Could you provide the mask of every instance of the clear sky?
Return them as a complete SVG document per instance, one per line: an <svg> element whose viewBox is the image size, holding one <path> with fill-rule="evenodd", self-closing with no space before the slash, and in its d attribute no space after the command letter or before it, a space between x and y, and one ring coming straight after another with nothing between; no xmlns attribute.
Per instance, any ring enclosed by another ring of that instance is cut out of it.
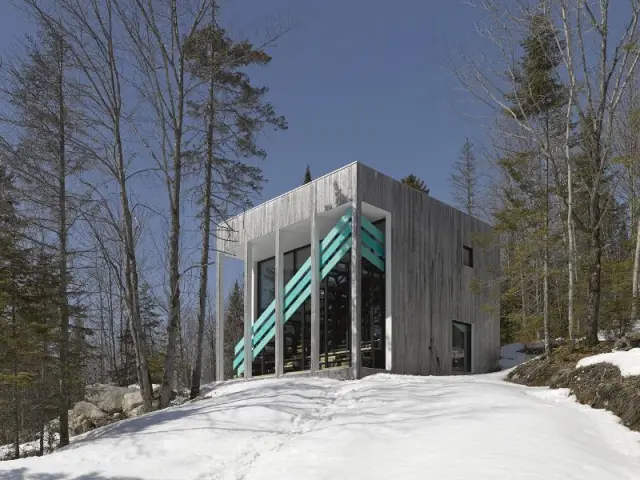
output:
<svg viewBox="0 0 640 480"><path fill-rule="evenodd" d="M282 18L290 19L292 28L270 51L273 57L271 65L254 73L255 82L270 87L269 99L280 113L288 118L289 130L282 132L268 132L262 143L269 156L262 164L267 180L261 200L266 200L300 185L307 163L316 177L354 161L360 161L396 178L412 173L424 179L434 197L451 203L449 175L466 137L481 142L484 132L479 122L467 117L477 115L479 107L458 84L449 67L449 56L459 45L468 50L476 48L478 37L474 30L474 20L479 12L463 0L399 0L395 2L376 0L222 0L222 23L233 32L253 36L256 28L272 25ZM25 33L33 33L23 14L12 8L8 0L0 0L3 10L0 14L0 49L4 52L13 49ZM234 268L227 277L230 281L238 272Z"/></svg>
<svg viewBox="0 0 640 480"><path fill-rule="evenodd" d="M357 160L397 178L413 173L424 179L434 197L450 202L449 174L466 137L482 140L482 128L466 116L479 108L457 84L448 64L448 53L460 44L470 49L477 37L472 23L477 10L462 0L400 0L396 2L377 0L258 0L241 2L236 0L230 3L228 18L231 28L246 21L249 4L251 20L258 25L279 14L292 18L293 29L271 50L273 61L269 67L258 72L255 78L271 88L270 99L289 122L289 131L269 134L263 143L269 154L264 166L268 182L264 190L264 198L270 198L299 185L308 162L315 177Z"/></svg>

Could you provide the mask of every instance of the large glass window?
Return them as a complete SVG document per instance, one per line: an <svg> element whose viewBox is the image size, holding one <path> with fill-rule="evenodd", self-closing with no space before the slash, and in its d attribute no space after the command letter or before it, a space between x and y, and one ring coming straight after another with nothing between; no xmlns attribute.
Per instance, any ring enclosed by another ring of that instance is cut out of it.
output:
<svg viewBox="0 0 640 480"><path fill-rule="evenodd" d="M321 369L350 365L351 359L351 276L350 271L351 253L349 250L320 283L319 365ZM385 369L385 274L367 260L362 258L361 309L361 346L363 367ZM289 318L283 326L284 373L310 369L311 349L311 301L309 297ZM258 317L275 299L275 257L258 263L257 279L258 305ZM284 256L284 284L286 285L310 256L310 245L287 252ZM275 372L275 338L253 362L253 374L257 376ZM385 229L384 219L373 224L384 233Z"/></svg>
<svg viewBox="0 0 640 480"><path fill-rule="evenodd" d="M381 271L367 259L362 258L361 304L361 347L362 367L384 369L386 365L385 346L385 321L386 317L385 304L385 273ZM385 233L385 219L374 223L375 227Z"/></svg>
<svg viewBox="0 0 640 480"><path fill-rule="evenodd" d="M452 372L455 374L471 373L471 324L453 321L452 328Z"/></svg>
<svg viewBox="0 0 640 480"><path fill-rule="evenodd" d="M320 355L319 364L321 369L350 365L351 357L351 346L350 281L350 267L351 255L349 251L344 255L333 269L321 282L320 299Z"/></svg>

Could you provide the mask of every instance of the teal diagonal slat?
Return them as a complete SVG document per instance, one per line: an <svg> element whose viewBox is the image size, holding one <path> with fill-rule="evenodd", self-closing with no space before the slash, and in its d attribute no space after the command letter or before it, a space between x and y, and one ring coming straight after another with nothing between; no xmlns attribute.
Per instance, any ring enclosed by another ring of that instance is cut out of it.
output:
<svg viewBox="0 0 640 480"><path fill-rule="evenodd" d="M342 233L338 240L332 244L331 248L324 253L321 257L321 280L337 265L340 260L351 248L351 232L349 228L347 231ZM284 321L288 321L302 304L309 298L311 293L310 276L310 271L308 281L299 282L307 285L285 310ZM256 358L273 338L275 335L274 325L271 325L272 328L267 329L264 336L255 347L252 353L252 359ZM244 363L238 367L238 375L244 371ZM292 297L287 300L291 301ZM285 301L286 305L289 302Z"/></svg>
<svg viewBox="0 0 640 480"><path fill-rule="evenodd" d="M336 236L336 240L321 254L320 262L321 268L321 279L323 279L327 274L350 248L350 244L351 230L350 225L345 225L340 233ZM308 299L311 292L311 272L309 271L298 283L295 289L285 296L284 305L285 303L285 322L292 316L302 303ZM257 356L268 342L275 334L275 317L271 316L264 324L254 337L255 341L253 352L253 359ZM242 361L242 356L238 356L234 362L234 367ZM327 271L327 266L331 267ZM337 259L334 257L338 255Z"/></svg>
<svg viewBox="0 0 640 480"><path fill-rule="evenodd" d="M320 247L321 252L329 246L332 242L340 233L343 229L351 220L351 208L347 208L345 212L332 229L322 241ZM256 321L252 324L252 335L261 328L264 322L268 320L275 312L275 301L274 299ZM310 259L307 260L285 286L285 294L290 291L305 274L306 270L310 270ZM240 340L236 345L233 353L237 356L243 352L244 340Z"/></svg>
<svg viewBox="0 0 640 480"><path fill-rule="evenodd" d="M366 230L362 229L361 238L363 246L369 249L379 257L384 257L384 246L377 242Z"/></svg>
<svg viewBox="0 0 640 480"><path fill-rule="evenodd" d="M362 228L372 235L373 237L384 245L385 237L384 233L370 222L366 217L362 216L361 218Z"/></svg>
<svg viewBox="0 0 640 480"><path fill-rule="evenodd" d="M311 262L309 258L300 268L285 287L285 322L289 319L292 314L310 295ZM351 208L348 208L332 229L320 243L321 261L321 270L323 265L322 259L328 258L337 250L342 251L344 247L343 243L350 238L351 230ZM275 299L252 325L252 358L256 357L275 334ZM234 348L235 358L232 366L238 369L238 374L244 370L244 342L242 338ZM292 304L297 304L296 309L291 309ZM286 314L287 310L292 312L288 317Z"/></svg>
<svg viewBox="0 0 640 480"><path fill-rule="evenodd" d="M322 260L332 255L349 236L351 232L350 217L345 214L332 231L321 243L324 243L323 248L324 253L321 254L321 266ZM287 284L290 288L285 290L285 309L309 286L311 279L310 259L302 265L297 273ZM264 312L269 315L261 314L261 322L256 326L260 328L256 332L254 327L254 333L252 337L252 349L261 342L263 336L269 332L275 325L275 299ZM242 363L244 356L244 341L242 340L236 345L235 352L235 356L233 364L234 368ZM341 231L336 228L341 226ZM297 274L302 272L302 276ZM291 288L293 284L295 287Z"/></svg>
<svg viewBox="0 0 640 480"><path fill-rule="evenodd" d="M380 258L375 255L369 250L363 247L362 252L362 256L365 258L380 270L384 272L384 263Z"/></svg>

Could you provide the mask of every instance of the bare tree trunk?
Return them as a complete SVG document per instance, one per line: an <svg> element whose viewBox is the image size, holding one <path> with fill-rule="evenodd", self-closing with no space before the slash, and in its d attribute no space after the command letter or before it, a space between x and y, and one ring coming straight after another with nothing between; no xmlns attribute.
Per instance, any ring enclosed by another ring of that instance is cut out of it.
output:
<svg viewBox="0 0 640 480"><path fill-rule="evenodd" d="M206 136L207 148L205 170L205 185L204 194L202 230L203 231L200 271L199 304L195 359L191 384L190 399L199 396L202 370L202 354L204 330L206 313L208 276L212 201L212 173L214 158L213 132L215 123L214 109L215 103L215 79L213 73L209 82L208 115L208 122ZM216 5L212 2L212 26L215 26L215 15Z"/></svg>
<svg viewBox="0 0 640 480"><path fill-rule="evenodd" d="M172 23L172 37L179 50L177 59L173 58L176 77L176 110L173 122L173 177L168 185L170 198L171 222L171 227L169 243L169 320L167 329L168 335L163 380L160 395L160 409L169 406L171 391L171 383L174 372L180 311L180 236L181 220L180 215L182 168L182 152L185 93L184 53L182 49L181 40L178 28L178 14L176 0L171 0L170 12Z"/></svg>
<svg viewBox="0 0 640 480"><path fill-rule="evenodd" d="M631 317L632 327L634 330L637 328L638 318L639 291L638 286L638 275L640 268L640 218L639 218L636 229L636 242L634 256L632 287L632 310Z"/></svg>
<svg viewBox="0 0 640 480"><path fill-rule="evenodd" d="M59 142L58 198L59 229L58 233L59 249L59 296L60 330L60 397L59 402L60 446L68 445L69 441L68 420L68 409L70 400L69 373L69 328L70 324L68 302L67 223L67 216L66 179L67 173L66 154L65 117L64 70L64 46L63 41L60 37L60 57L58 87L59 125L58 138Z"/></svg>
<svg viewBox="0 0 640 480"><path fill-rule="evenodd" d="M205 169L205 192L203 212L203 233L200 271L199 302L195 360L191 385L190 398L194 398L200 395L200 387L202 367L202 349L206 311L207 290L208 278L210 237L211 223L211 201L212 179L213 147L211 126L207 135L207 159Z"/></svg>
<svg viewBox="0 0 640 480"><path fill-rule="evenodd" d="M547 157L545 160L545 173L546 177L545 192L545 223L544 246L543 273L543 312L544 340L545 354L550 357L551 353L551 344L549 328L549 161Z"/></svg>

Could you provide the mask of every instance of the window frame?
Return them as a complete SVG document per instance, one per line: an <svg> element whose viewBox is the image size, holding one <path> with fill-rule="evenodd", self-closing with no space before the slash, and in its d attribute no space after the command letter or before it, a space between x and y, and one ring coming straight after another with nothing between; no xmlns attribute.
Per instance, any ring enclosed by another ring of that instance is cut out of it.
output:
<svg viewBox="0 0 640 480"><path fill-rule="evenodd" d="M462 260L463 266L469 267L470 268L474 268L474 251L473 247L469 246L470 245L463 244L462 251ZM468 257L468 262L467 260Z"/></svg>

